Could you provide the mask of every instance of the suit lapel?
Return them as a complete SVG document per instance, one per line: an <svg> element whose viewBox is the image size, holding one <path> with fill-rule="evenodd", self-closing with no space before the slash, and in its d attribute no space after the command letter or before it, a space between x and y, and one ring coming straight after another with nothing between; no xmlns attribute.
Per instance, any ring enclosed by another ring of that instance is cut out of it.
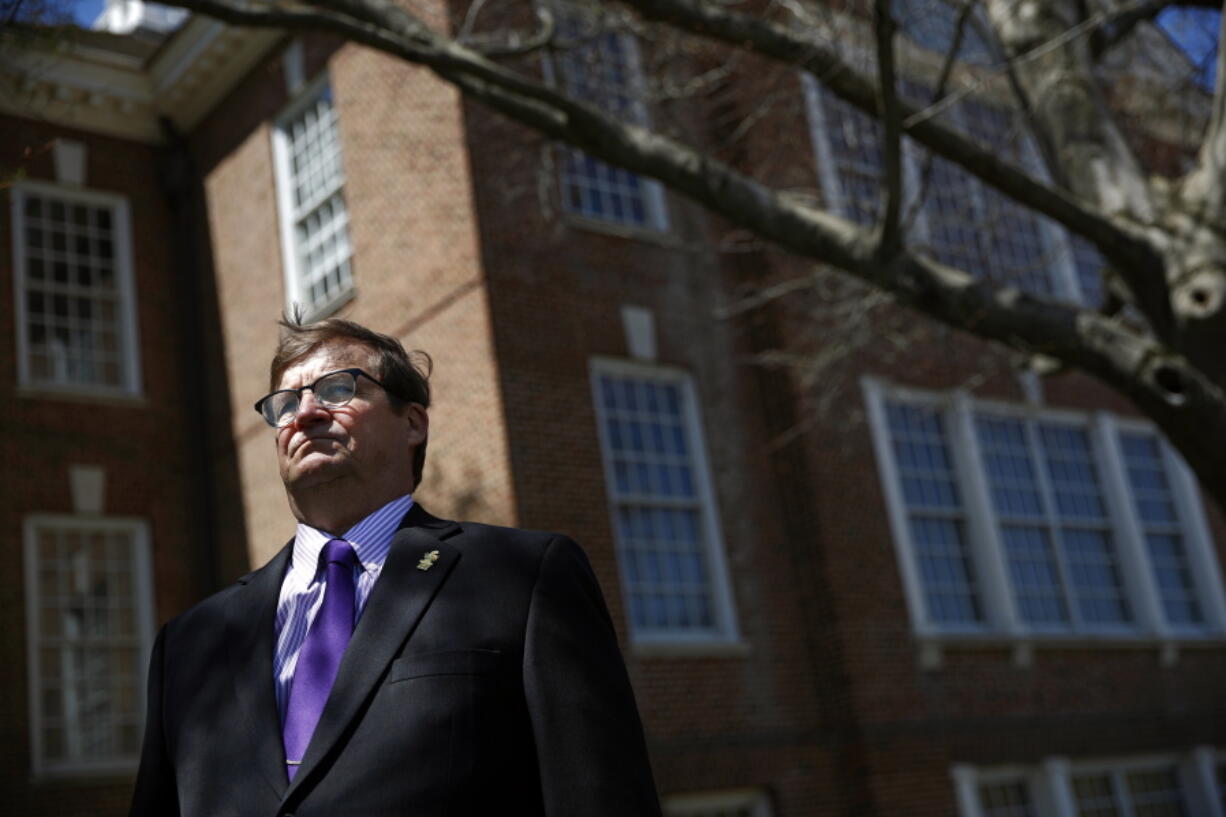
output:
<svg viewBox="0 0 1226 817"><path fill-rule="evenodd" d="M414 504L393 539L386 562L369 598L340 665L337 677L297 774L284 795L287 799L311 777L320 762L333 748L344 731L354 719L436 595L460 555L458 550L442 540L460 530L456 523L436 519ZM437 558L426 556L436 550Z"/></svg>
<svg viewBox="0 0 1226 817"><path fill-rule="evenodd" d="M226 612L227 636L233 683L242 716L243 728L252 744L252 764L280 798L288 784L284 762L284 751L273 677L273 662L276 606L290 551L288 544L266 566L239 580L240 585L229 601Z"/></svg>

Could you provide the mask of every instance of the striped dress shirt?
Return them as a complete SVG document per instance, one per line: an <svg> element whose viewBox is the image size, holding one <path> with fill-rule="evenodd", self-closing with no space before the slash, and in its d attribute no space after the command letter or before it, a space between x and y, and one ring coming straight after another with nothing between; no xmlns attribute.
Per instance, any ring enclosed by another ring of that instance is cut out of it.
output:
<svg viewBox="0 0 1226 817"><path fill-rule="evenodd" d="M310 626L323 600L326 587L326 572L320 569L319 558L323 546L333 538L343 538L354 547L359 563L353 568L356 577L354 602L355 627L386 560L394 533L414 502L409 494L383 506L359 522L340 537L335 536L299 522L293 546L290 566L281 586L276 615L276 644L273 664L277 705L282 723L299 654Z"/></svg>

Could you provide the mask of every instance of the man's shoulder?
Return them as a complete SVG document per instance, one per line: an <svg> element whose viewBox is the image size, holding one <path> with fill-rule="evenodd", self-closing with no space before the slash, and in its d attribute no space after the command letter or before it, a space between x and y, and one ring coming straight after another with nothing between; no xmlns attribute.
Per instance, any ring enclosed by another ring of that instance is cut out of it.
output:
<svg viewBox="0 0 1226 817"><path fill-rule="evenodd" d="M249 585L268 572L283 574L286 560L283 553L280 551L264 565L241 576L192 605L168 621L167 628L183 631L204 628L211 629L221 624L231 601ZM275 577L275 584L279 587L280 575Z"/></svg>
<svg viewBox="0 0 1226 817"><path fill-rule="evenodd" d="M552 546L573 547L575 543L568 536L555 532L464 521L457 523L457 534L445 540L464 552L469 551L494 554L517 554L539 558Z"/></svg>

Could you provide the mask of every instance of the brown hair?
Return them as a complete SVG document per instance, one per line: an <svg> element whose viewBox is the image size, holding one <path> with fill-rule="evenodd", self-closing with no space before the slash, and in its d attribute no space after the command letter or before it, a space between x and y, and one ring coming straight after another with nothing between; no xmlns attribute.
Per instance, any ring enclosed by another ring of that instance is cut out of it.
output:
<svg viewBox="0 0 1226 817"><path fill-rule="evenodd" d="M298 314L284 316L280 322L282 333L270 365L270 390L276 390L285 371L297 360L311 353L323 345L338 340L352 340L368 347L375 353L377 364L376 375L382 383L394 409L400 410L409 403L416 403L428 410L430 403L429 377L432 371L432 359L423 351L407 352L396 338L377 332L350 320L334 317L315 322L303 324ZM415 486L420 484L424 467L427 440L423 440L414 452L413 473Z"/></svg>

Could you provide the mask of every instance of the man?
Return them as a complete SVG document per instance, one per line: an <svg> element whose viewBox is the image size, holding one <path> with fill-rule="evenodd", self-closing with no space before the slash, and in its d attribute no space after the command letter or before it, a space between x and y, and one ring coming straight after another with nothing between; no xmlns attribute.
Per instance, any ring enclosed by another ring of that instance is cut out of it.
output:
<svg viewBox="0 0 1226 817"><path fill-rule="evenodd" d="M600 591L582 550L562 536L435 519L410 497L420 480L428 432L429 387L397 340L336 318L303 326L283 322L284 333L270 370L273 391L256 405L275 433L277 459L291 509L299 521L296 536L268 564L171 621L158 636L151 660L146 733L131 814L137 817L456 815L654 815L659 810L635 703Z"/></svg>

